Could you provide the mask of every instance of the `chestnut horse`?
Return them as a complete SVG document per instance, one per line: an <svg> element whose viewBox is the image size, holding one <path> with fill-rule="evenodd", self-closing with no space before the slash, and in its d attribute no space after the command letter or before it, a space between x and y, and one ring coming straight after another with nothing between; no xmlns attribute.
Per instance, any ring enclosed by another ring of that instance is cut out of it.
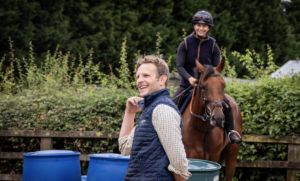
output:
<svg viewBox="0 0 300 181"><path fill-rule="evenodd" d="M183 140L186 152L188 158L193 158L209 160L221 163L225 160L225 180L230 181L234 175L237 161L237 156L239 148L239 144L230 144L224 129L224 122L225 120L223 110L224 106L229 106L224 102L225 96L229 100L233 116L235 130L242 136L242 117L238 106L233 98L225 94L224 87L225 89L225 82L223 78L220 74L225 65L224 57L221 62L217 67L207 66L205 67L196 60L196 66L201 75L196 86L193 89L192 98L185 110L183 114L183 126L182 130Z"/></svg>

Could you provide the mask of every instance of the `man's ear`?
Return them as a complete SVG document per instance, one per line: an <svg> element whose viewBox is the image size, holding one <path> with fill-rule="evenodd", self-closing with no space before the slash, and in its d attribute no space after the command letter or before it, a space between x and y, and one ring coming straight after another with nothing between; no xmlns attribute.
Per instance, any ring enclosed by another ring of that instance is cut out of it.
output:
<svg viewBox="0 0 300 181"><path fill-rule="evenodd" d="M159 79L160 83L160 85L165 86L167 82L168 78L167 75L161 75Z"/></svg>

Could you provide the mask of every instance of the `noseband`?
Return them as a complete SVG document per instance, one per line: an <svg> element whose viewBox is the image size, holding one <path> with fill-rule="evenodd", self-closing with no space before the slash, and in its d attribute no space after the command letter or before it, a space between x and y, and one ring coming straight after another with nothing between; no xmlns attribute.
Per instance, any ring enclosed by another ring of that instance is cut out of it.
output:
<svg viewBox="0 0 300 181"><path fill-rule="evenodd" d="M200 96L201 94L201 101L204 102L204 110L205 110L203 114L198 114L193 112L192 110L192 106L190 106L190 114L194 117L199 119L205 122L209 121L211 123L212 121L216 121L213 113L215 108L219 108L223 109L223 108L228 106L224 99L222 100L208 100L204 95L206 94L202 92L206 91L205 90L205 89L202 85L198 85L201 91ZM222 122L221 127L223 127L224 126ZM210 105L212 106L209 106Z"/></svg>
<svg viewBox="0 0 300 181"><path fill-rule="evenodd" d="M225 106L226 104L224 100L218 100L214 101L205 101L205 110L204 114L197 114L192 111L190 107L190 111L191 115L204 121L209 121L213 120L213 116L212 114L215 108L223 108L224 104ZM213 105L212 109L207 105L211 104Z"/></svg>

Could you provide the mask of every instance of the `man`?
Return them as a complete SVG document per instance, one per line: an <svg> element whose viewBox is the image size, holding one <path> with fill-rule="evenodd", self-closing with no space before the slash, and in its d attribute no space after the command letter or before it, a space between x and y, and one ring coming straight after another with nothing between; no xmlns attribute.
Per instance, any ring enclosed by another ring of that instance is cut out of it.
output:
<svg viewBox="0 0 300 181"><path fill-rule="evenodd" d="M199 61L202 65L208 65L217 66L220 62L220 58L221 52L218 45L213 37L209 36L210 31L213 26L213 17L209 12L204 10L200 10L195 13L192 19L193 30L194 29L193 33L185 38L180 44L177 51L176 66L177 70L181 77L181 81L179 87L174 94L174 100L176 101L181 112L183 112L186 104L185 98L186 99L190 97L187 94L190 88L197 85L198 72L195 72L195 66L196 68L195 60ZM225 119L225 128L229 139L231 143L241 144L241 137L238 132L234 130L233 120L232 115L231 107L227 107L229 108L224 109Z"/></svg>
<svg viewBox="0 0 300 181"><path fill-rule="evenodd" d="M171 99L167 88L166 88L169 75L169 70L165 61L153 55L149 55L139 59L136 68L136 83L139 93L139 97L132 97L128 98L119 137L119 146L120 152L124 155L130 154L130 160L125 180L130 181L149 181L154 180L167 181L171 180L180 181L185 180L191 175L188 171L188 163L182 141L181 128L181 118L176 106ZM134 120L137 112L142 111L137 121L136 126L134 126Z"/></svg>

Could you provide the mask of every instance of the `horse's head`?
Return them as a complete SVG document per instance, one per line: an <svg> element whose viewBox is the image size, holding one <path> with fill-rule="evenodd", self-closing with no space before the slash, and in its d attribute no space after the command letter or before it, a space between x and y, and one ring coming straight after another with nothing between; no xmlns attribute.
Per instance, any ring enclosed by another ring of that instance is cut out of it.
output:
<svg viewBox="0 0 300 181"><path fill-rule="evenodd" d="M195 87L193 95L193 108L195 104L199 107L198 111L194 109L196 116L202 117L202 120L209 121L212 126L217 126L224 127L224 118L223 107L227 104L224 102L225 94L225 82L223 78L220 74L224 68L225 64L225 59L223 58L220 63L217 67L209 66L204 66L197 61L196 62L196 66L201 75L198 81L197 87Z"/></svg>

